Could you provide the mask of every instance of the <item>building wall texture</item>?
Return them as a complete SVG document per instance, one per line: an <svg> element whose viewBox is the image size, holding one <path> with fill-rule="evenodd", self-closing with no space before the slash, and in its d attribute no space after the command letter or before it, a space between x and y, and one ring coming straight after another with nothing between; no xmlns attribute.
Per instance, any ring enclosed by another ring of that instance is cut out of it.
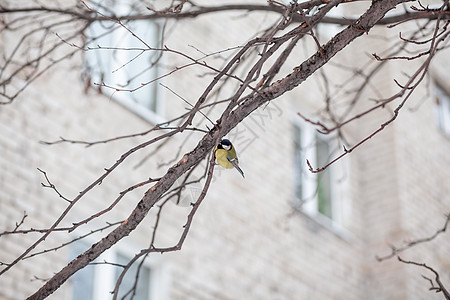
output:
<svg viewBox="0 0 450 300"><path fill-rule="evenodd" d="M216 170L206 198L197 212L182 250L153 257L155 268L161 269L162 298L171 299L443 299L442 295L429 291L429 283L420 276L434 276L419 266L402 264L394 257L381 263L374 256L390 254L389 244L400 245L405 241L430 236L443 225L450 208L450 139L440 132L435 121L435 106L424 86L411 100L395 122L344 159L348 169L347 215L344 229L334 228L296 209L293 204L294 195L292 121L298 111L313 111L317 85L314 80L309 80L301 88L285 95L257 111L241 123L230 135L235 137L241 165L246 175L244 180L233 170ZM145 131L153 126L109 97L90 91L86 94L80 77L81 69L61 64L28 87L13 104L0 106L0 231L12 230L26 211L25 228L48 228L68 204L52 190L41 186L45 179L37 168L45 171L52 182L65 197L73 198L115 162L126 150L156 135L148 135L89 147L66 143L45 146L39 141L55 141L61 136L69 139L92 141ZM123 189L149 178L164 175L164 167L157 168L158 163L173 158L177 161L202 137L201 133L184 133L170 142L172 146L135 168L154 148L138 151L74 207L61 226L68 226L108 206ZM260 26L260 17L238 18L220 14L213 25L206 17L180 25L167 42L168 46L195 53L192 45L208 53L242 43L252 34L242 29L246 26ZM0 278L0 300L23 299L35 291L47 279L69 262L69 251L68 247L26 259ZM398 254L405 259L425 263L438 271L444 284L450 287L450 246L448 234L444 233L433 240ZM125 219L145 191L143 187L127 195L112 212L71 234L56 232L33 252L55 247L95 228ZM189 208L166 205L155 243L161 247L175 245L182 231ZM0 261L9 263L39 238L39 234L0 236ZM189 71L182 70L166 80L188 99L196 99L208 82L201 79L188 77ZM148 215L142 225L120 244L131 249L146 248L155 216L154 212ZM376 129L389 113L377 112L349 128L349 136L356 141ZM392 94L396 87L391 80L403 70L403 64L393 64L390 74L376 77L375 82L383 94ZM169 119L184 110L185 104L167 90L162 90L166 115ZM71 299L71 282L67 283L49 299ZM347 52L336 57L343 63L362 53ZM432 65L434 74L444 74L445 63ZM184 63L179 56L166 61L174 65ZM107 229L92 236L93 242L107 233ZM79 52L71 61L80 61L83 57ZM180 143L183 151L176 156ZM447 73L446 88L450 90ZM446 55L437 58L445 62Z"/></svg>

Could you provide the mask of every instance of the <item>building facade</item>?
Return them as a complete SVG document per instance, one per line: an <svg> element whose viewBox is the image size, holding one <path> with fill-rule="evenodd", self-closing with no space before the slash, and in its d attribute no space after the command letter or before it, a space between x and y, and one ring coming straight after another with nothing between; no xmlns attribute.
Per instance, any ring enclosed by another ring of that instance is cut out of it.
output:
<svg viewBox="0 0 450 300"><path fill-rule="evenodd" d="M431 284L420 275L433 278L433 274L420 267L399 262L395 257L380 262L375 258L391 254L390 245L401 246L405 241L431 236L443 226L450 209L450 110L449 49L438 55L430 68L429 83L420 87L393 123L324 172L314 175L309 172L306 159L316 168L342 153L342 145L334 139L321 135L296 113L314 118L323 105L323 86L318 76L256 111L227 135L236 147L245 179L233 170L224 170L216 166L210 188L194 219L181 251L152 255L143 263L136 299L442 299L443 295L429 290ZM68 205L49 185L45 175L63 197L72 199L95 180L129 149L156 136L159 132L89 146L66 142L49 145L41 141L57 141L63 138L78 141L99 141L146 131L162 120L170 120L189 108L186 101L195 101L208 83L201 67L183 68L157 83L134 92L113 92L107 87L94 84L107 79L117 84L126 79L126 71L140 72L141 64L126 64L140 55L123 56L113 49L138 47L119 29L111 39L92 40L92 49L77 52L67 64L59 64L27 87L13 103L0 106L0 231L11 231L26 216L19 228L48 228ZM72 232L55 232L30 254L55 250L26 258L0 277L0 299L22 299L32 294L50 277L112 229L111 224L124 221L146 191L145 186L126 194L113 210ZM203 132L186 132L175 137L155 155L155 148L139 150L77 203L60 225L68 227L106 208L127 188L148 179L160 177L201 139ZM198 58L198 53L219 53L207 63L218 66L229 53L221 51L241 44L276 17L267 12L242 16L239 12L214 15L214 23L207 17L183 21L174 27L164 42L167 47ZM121 268L110 263L124 264L149 244L157 212L153 209L138 229L64 284L50 299L109 299ZM195 200L203 187L201 183L188 186L180 205L170 202L163 206L154 245L168 247L177 243L189 212L189 203ZM444 284L450 287L450 247L448 234L442 233L432 240L399 253L402 259L425 263L438 271ZM40 233L0 235L0 262L11 262L40 237ZM365 116L343 130L350 144L354 144L375 130L391 116L388 109ZM373 83L382 98L393 94L399 89L392 79L415 67L400 61L374 77ZM356 42L332 61L344 65L366 56L358 50L370 43L372 49L383 49L385 44L366 39ZM151 76L158 77L175 67L189 64L184 57L169 54L158 63L165 67L153 69ZM154 22L140 34L152 40L166 24ZM315 51L312 39L298 50L298 57L306 57ZM349 75L341 69L331 68L325 71L335 80ZM0 42L7 53L14 36L7 31ZM134 284L133 275L124 278L120 296ZM88 28L98 36L110 27L104 25ZM355 110L371 106L371 101L360 101ZM218 119L220 109L208 112L211 120ZM386 34L387 28L370 31L374 36ZM84 235L88 236L64 247L60 246ZM203 119L195 125L205 128L209 123ZM374 96L368 91L362 93L361 98ZM108 49L95 49L97 43Z"/></svg>

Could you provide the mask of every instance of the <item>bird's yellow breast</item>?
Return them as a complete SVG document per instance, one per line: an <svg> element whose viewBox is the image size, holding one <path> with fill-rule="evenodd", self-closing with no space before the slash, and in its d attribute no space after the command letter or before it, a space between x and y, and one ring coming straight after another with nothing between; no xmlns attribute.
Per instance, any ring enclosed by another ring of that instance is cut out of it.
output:
<svg viewBox="0 0 450 300"><path fill-rule="evenodd" d="M233 168L233 164L228 160L227 155L227 151L223 149L216 149L215 152L216 159L220 166L221 165L223 167L228 169Z"/></svg>

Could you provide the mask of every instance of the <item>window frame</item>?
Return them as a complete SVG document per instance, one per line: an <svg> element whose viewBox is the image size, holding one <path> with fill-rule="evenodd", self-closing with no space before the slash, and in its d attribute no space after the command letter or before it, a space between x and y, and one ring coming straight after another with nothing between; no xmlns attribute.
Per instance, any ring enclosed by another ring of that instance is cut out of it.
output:
<svg viewBox="0 0 450 300"><path fill-rule="evenodd" d="M102 262L99 264L85 266L93 268L93 278L91 295L92 299L99 300L111 300L111 291L113 291L116 283L116 273L118 269L122 271L122 268L108 264L104 264L103 262L116 263L119 254L120 255L127 257L131 260L135 255L135 254L140 252L139 248L132 242L127 242L126 247L125 245L117 244L100 255L93 263ZM148 268L150 273L148 285L148 290L149 300L168 299L167 295L168 279L168 274L161 257L154 252L143 264L144 267ZM82 240L81 242L85 248L89 247L96 241L92 240ZM139 260L134 263L139 264L140 260ZM71 297L73 297L73 291L72 289Z"/></svg>
<svg viewBox="0 0 450 300"><path fill-rule="evenodd" d="M432 94L434 99L435 105L436 122L439 129L447 138L450 138L450 94L435 80L433 80L432 89Z"/></svg>
<svg viewBox="0 0 450 300"><path fill-rule="evenodd" d="M350 239L351 235L346 229L349 225L348 221L351 213L351 209L348 192L350 180L350 170L347 161L342 159L327 168L330 178L330 186L332 217L330 218L319 211L319 206L317 188L317 180L311 180L318 175L310 172L306 162L307 158L313 167L318 167L317 162L316 139L319 134L319 139L331 142L331 138L324 135L320 135L314 127L304 122L296 115L292 123L294 139L293 147L294 157L300 156L301 160L300 164L294 160L294 185L293 206L298 210L317 222L337 233L346 239ZM298 154L296 136L296 132L301 132L300 137L301 145L300 149L305 148ZM299 198L297 187L299 179L303 182L300 184L306 188L302 190L302 198ZM308 181L303 177L306 172ZM346 176L342 180L338 180L338 178Z"/></svg>
<svg viewBox="0 0 450 300"><path fill-rule="evenodd" d="M97 86L99 91L142 118L154 124L164 123L163 112L165 111L164 102L162 98L163 93L156 83L149 83L155 87L152 87L149 96L154 95L155 101L154 106L156 107L154 110L146 106L140 101L135 101L129 91L115 91L113 88L116 82L112 82L111 74L117 72L116 78L127 79L125 73L127 66L130 62L130 58L125 54L129 54L128 50L123 50L101 49L109 47L114 48L127 48L136 37L132 36L126 29L121 27L112 21L96 21L86 29L86 36L90 36L89 31L96 26L102 26L105 30L94 28L100 31L94 38L87 43L87 49L84 56L84 63L87 76L92 83ZM146 22L153 25L155 29L150 29L153 33L148 33L154 40L159 41L162 26L161 21L155 20L134 20L129 23L142 22ZM129 13L129 8L126 3L116 3L112 10L118 15L125 15ZM92 67L96 65L99 60L103 60L104 65L108 65L102 73L96 74ZM154 71L150 70L144 71L154 73L154 77L158 78L160 72L158 67L154 66ZM116 45L111 44L110 40L121 40L126 34L130 35ZM101 51L108 51L107 57L104 59L102 54L98 54ZM128 88L136 88L139 87L136 81L136 83ZM111 28L109 31L105 22L111 23ZM88 52L97 52L98 57ZM103 83L104 83L112 88L104 88ZM137 51L129 50L130 51L136 52L136 57L140 56ZM111 94L105 92L111 89ZM101 45L106 42L109 45ZM100 46L99 50L96 45ZM102 75L106 76L106 80Z"/></svg>

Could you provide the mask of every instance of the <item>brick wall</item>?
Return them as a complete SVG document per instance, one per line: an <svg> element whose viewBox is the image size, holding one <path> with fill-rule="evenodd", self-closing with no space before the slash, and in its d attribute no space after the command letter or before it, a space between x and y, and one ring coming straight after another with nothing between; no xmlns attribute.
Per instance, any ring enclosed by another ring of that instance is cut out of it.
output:
<svg viewBox="0 0 450 300"><path fill-rule="evenodd" d="M216 170L208 195L198 212L182 251L163 255L160 261L167 273L168 299L441 299L428 290L428 284L420 275L426 272L418 267L401 264L395 258L381 263L377 262L374 257L389 250L388 244L430 235L443 224L443 213L448 212L450 204L448 178L449 140L440 133L433 122L433 102L425 101L418 111L403 111L398 121L345 159L349 167L349 194L346 200L351 212L345 235L293 208L293 150L291 134L292 121L297 111L308 111L320 97L315 80L308 80L303 88L290 93L249 117L229 134L235 138L245 179L233 170ZM116 161L123 152L150 137L142 137L85 148L81 145L61 144L50 146L39 144L41 140L57 140L59 136L72 139L93 141L146 130L152 126L110 98L92 92L84 94L79 71L63 64L34 83L13 104L0 107L0 230L12 230L25 211L28 215L23 227L44 228L49 226L68 204L51 190L42 188L43 177L36 168L44 169L60 192L71 199ZM183 150L188 152L203 135L186 133L176 139L158 156L146 161L139 169L133 167L153 149L140 151L127 160L118 170L77 204L63 225L69 225L109 205L122 190L137 182L162 175L165 168L156 169L157 161L175 159L179 143L184 142ZM241 32L244 25L258 27L262 18L242 18L235 24L227 17L217 16L216 23L212 25L202 18L177 27L166 45L195 53L190 44L205 51L213 51L239 44L249 36L241 36L237 39L230 33ZM48 278L68 262L68 249L61 250L25 260L0 278L0 299L23 299L43 284L33 277ZM434 241L401 254L404 258L426 263L440 271L443 281L450 284L448 259L450 248L444 234ZM38 250L55 247L75 236L114 221L123 220L141 197L145 188L126 196L114 211L72 235L54 233ZM170 204L165 208L157 239L157 246L170 246L176 242L186 220L187 209ZM183 71L164 81L188 99L194 101L208 82L200 77L193 78ZM9 262L33 243L39 234L0 237L0 260ZM388 113L378 112L348 129L351 138L357 140L378 127L381 119L385 119ZM147 246L149 233L154 217L154 211L144 221L141 227L125 240L141 248ZM168 118L182 111L186 105L167 91L162 90ZM375 80L384 95L392 92L395 87L383 74ZM70 284L66 284L51 299L70 299ZM421 91L409 103L414 108L425 92ZM339 57L340 61L351 61L356 54L348 53ZM392 78L402 70L402 65L392 68ZM174 65L184 63L178 56L169 61ZM76 55L72 63L82 58ZM315 51L312 43L308 50Z"/></svg>

